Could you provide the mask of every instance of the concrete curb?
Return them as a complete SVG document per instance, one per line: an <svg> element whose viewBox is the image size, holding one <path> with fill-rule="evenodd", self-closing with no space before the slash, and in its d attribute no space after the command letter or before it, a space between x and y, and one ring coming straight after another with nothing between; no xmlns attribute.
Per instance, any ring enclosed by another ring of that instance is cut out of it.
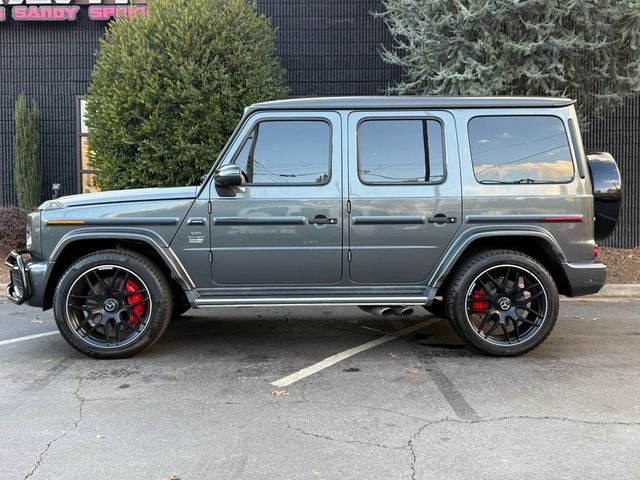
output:
<svg viewBox="0 0 640 480"><path fill-rule="evenodd" d="M596 294L591 296L602 297L635 297L640 298L640 284L605 284L603 288Z"/></svg>
<svg viewBox="0 0 640 480"><path fill-rule="evenodd" d="M640 298L640 284L606 284L598 293L587 297L577 297L580 298L587 298L600 297L604 298L627 297L627 298L632 297ZM6 284L0 284L0 299L6 299Z"/></svg>

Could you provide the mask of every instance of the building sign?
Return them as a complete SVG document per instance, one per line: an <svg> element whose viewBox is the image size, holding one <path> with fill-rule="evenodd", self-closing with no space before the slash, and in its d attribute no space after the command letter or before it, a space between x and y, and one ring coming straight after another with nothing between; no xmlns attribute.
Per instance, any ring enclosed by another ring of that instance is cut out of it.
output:
<svg viewBox="0 0 640 480"><path fill-rule="evenodd" d="M7 8L10 9L12 19L16 21L75 21L82 5L86 6L89 18L96 21L107 21L113 19L130 17L136 14L147 14L146 0L133 1L129 0L0 0L0 4L8 7L0 6L0 22L5 21L8 16Z"/></svg>

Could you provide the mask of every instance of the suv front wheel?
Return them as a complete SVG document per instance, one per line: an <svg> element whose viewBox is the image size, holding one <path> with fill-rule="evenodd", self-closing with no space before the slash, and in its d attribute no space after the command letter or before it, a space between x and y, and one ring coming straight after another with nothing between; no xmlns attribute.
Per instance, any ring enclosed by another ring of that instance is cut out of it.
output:
<svg viewBox="0 0 640 480"><path fill-rule="evenodd" d="M522 252L507 250L490 250L478 253L465 261L456 272L447 290L445 304L447 316L453 328L463 341L473 349L482 353L495 356L513 356L522 354L539 346L551 332L557 319L559 308L559 298L557 289L552 277L539 262Z"/></svg>
<svg viewBox="0 0 640 480"><path fill-rule="evenodd" d="M163 272L149 259L136 253L124 250L105 250L84 257L73 263L62 276L55 291L53 306L56 323L65 340L82 353L97 358L123 358L131 356L147 348L160 338L168 326L172 313L172 290Z"/></svg>

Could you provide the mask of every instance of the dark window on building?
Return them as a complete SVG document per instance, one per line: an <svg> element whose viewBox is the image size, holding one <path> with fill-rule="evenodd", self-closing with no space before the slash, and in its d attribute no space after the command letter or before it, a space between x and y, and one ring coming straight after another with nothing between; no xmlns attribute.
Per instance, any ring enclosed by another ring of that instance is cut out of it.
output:
<svg viewBox="0 0 640 480"><path fill-rule="evenodd" d="M89 161L90 152L89 141L89 131L85 121L86 101L82 99L79 99L78 107L79 113L79 128L78 130L79 136L78 140L79 144L79 172L80 177L81 193L92 193L100 190L94 185L94 178L95 170L91 169Z"/></svg>
<svg viewBox="0 0 640 480"><path fill-rule="evenodd" d="M476 179L481 183L565 183L571 181L574 175L574 168L564 123L558 117L548 116L484 116L471 119L468 126L474 172Z"/></svg>
<svg viewBox="0 0 640 480"><path fill-rule="evenodd" d="M361 182L369 184L424 183L438 183L444 180L443 134L442 126L438 121L429 119L402 119L380 120L365 120L358 127L358 171Z"/></svg>
<svg viewBox="0 0 640 480"><path fill-rule="evenodd" d="M331 128L327 122L320 120L273 120L259 122L248 136L234 162L240 166L246 175L248 184L326 184L330 178L331 142Z"/></svg>

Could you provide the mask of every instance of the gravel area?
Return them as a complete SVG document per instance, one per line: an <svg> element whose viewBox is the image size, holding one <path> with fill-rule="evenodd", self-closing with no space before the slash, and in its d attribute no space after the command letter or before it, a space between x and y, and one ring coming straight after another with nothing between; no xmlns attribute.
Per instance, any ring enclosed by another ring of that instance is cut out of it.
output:
<svg viewBox="0 0 640 480"><path fill-rule="evenodd" d="M607 247L601 247L599 259L608 266L608 276L607 283L612 284L640 284L640 248L632 249L626 249Z"/></svg>

